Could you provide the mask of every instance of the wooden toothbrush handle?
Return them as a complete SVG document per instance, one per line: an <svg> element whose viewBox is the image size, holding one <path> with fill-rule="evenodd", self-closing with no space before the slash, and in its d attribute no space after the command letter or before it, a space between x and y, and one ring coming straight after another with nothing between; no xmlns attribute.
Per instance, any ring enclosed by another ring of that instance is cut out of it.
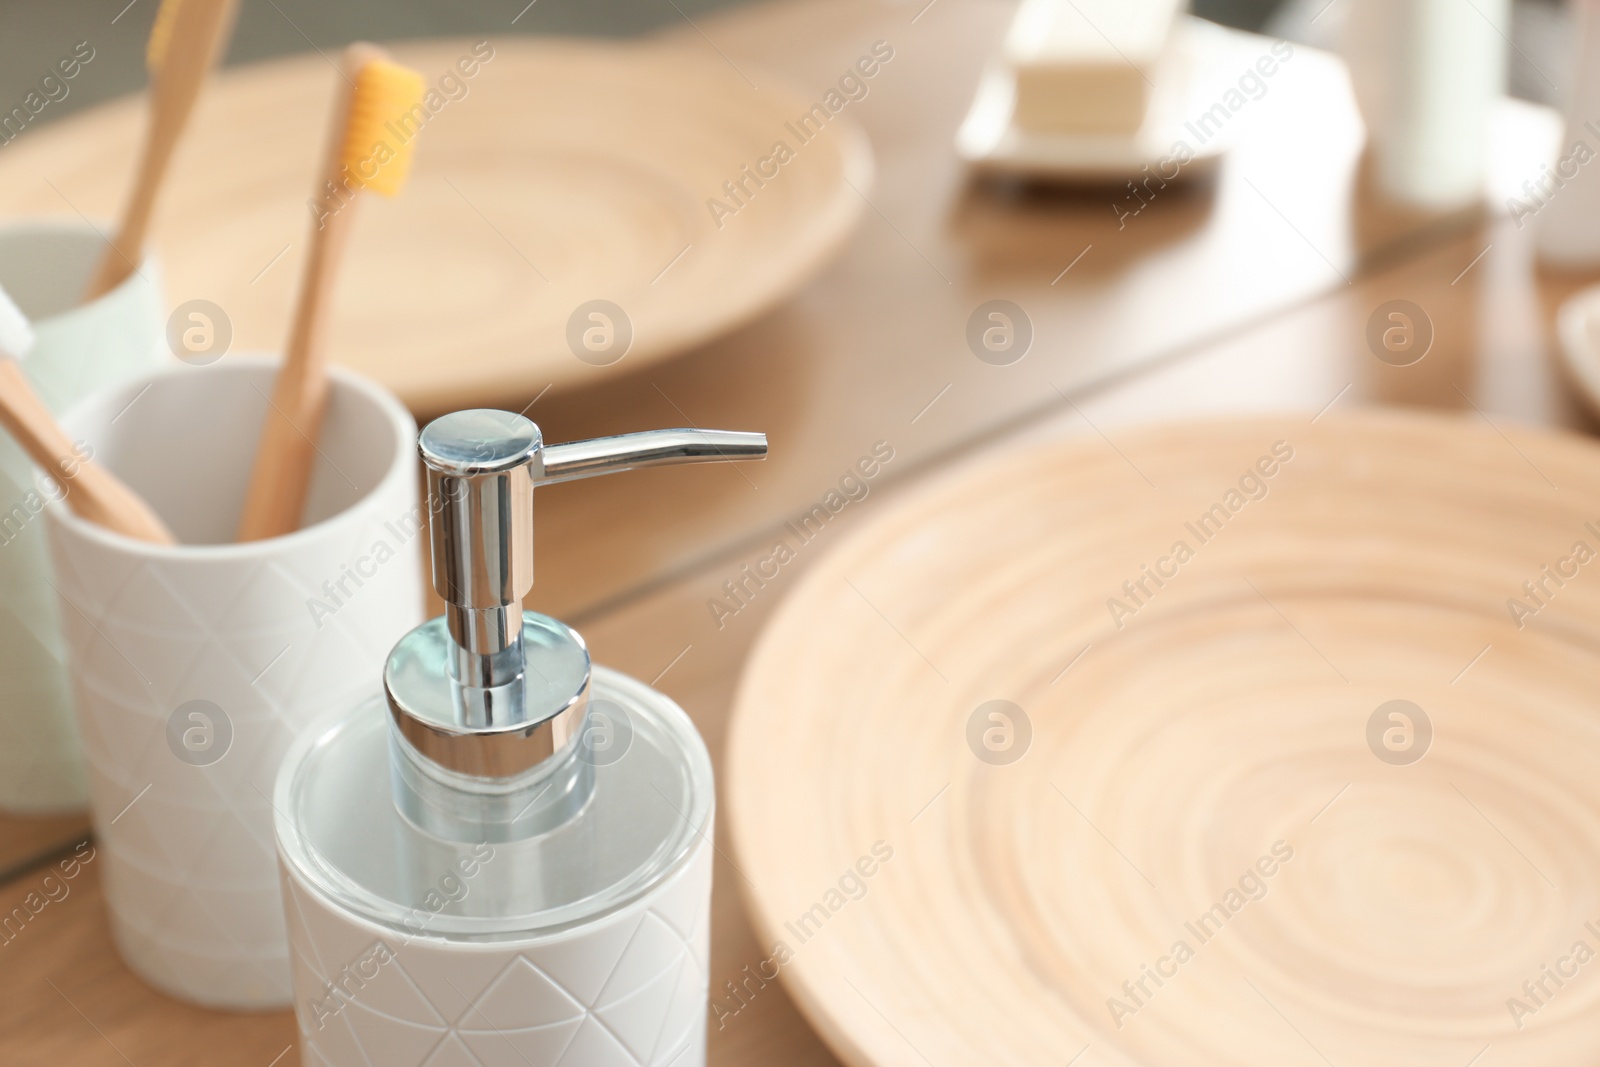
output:
<svg viewBox="0 0 1600 1067"><path fill-rule="evenodd" d="M233 22L237 0L181 0L161 67L152 74L149 122L135 180L117 234L101 253L84 294L85 301L96 299L113 289L136 271L143 252L154 203L169 164L217 52Z"/></svg>
<svg viewBox="0 0 1600 1067"><path fill-rule="evenodd" d="M176 544L176 539L147 503L106 469L78 455L76 447L37 396L15 359L0 359L0 424L13 436L36 465L48 473L64 490L67 504L83 519L132 538L159 544Z"/></svg>
<svg viewBox="0 0 1600 1067"><path fill-rule="evenodd" d="M149 220L155 197L175 143L175 138L164 138L158 146L153 133L142 150L137 178L118 231L102 250L83 295L84 303L95 300L114 289L135 272L142 258Z"/></svg>
<svg viewBox="0 0 1600 1067"><path fill-rule="evenodd" d="M237 541L244 542L288 534L300 526L328 395L326 329L327 309L352 222L358 193L345 172L344 155L351 106L360 72L367 64L386 57L388 53L363 41L347 46L341 59L342 85L324 151L321 185L314 194L324 211L318 213L283 364L278 373L267 410L238 528Z"/></svg>
<svg viewBox="0 0 1600 1067"><path fill-rule="evenodd" d="M298 530L307 495L329 390L327 371L326 311L354 212L353 197L336 213L323 219L322 229L315 231L285 360L277 376L265 415L236 538L242 542L283 535Z"/></svg>

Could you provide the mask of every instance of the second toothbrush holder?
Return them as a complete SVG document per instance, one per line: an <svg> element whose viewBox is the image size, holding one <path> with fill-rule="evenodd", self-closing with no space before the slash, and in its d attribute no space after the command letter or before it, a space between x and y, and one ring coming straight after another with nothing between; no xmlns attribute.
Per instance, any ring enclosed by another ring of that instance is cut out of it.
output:
<svg viewBox="0 0 1600 1067"><path fill-rule="evenodd" d="M75 730L42 523L37 516L44 503L33 464L9 437L0 433L0 604L0 679L0 811L23 814L81 810L87 803L87 784ZM34 348L22 362L23 371L48 407L58 413L95 390L110 387L158 367L165 354L160 268L151 256L117 288L86 304L80 301L90 274L105 244L100 232L89 222L41 219L0 225L0 285L32 321L36 337Z"/></svg>
<svg viewBox="0 0 1600 1067"><path fill-rule="evenodd" d="M284 537L233 544L234 530L278 363L264 358L230 358L208 367L178 369L93 396L61 420L71 436L91 443L95 458L139 492L176 533L178 547L140 543L85 522L59 502L45 508L68 661L90 778L91 806L114 937L127 965L157 989L205 1006L263 1010L291 1002L288 946L277 875L271 796L280 759L308 723L376 686L383 654L423 616L421 547L427 519L419 505L414 420L398 401L365 378L335 370L303 527Z"/></svg>

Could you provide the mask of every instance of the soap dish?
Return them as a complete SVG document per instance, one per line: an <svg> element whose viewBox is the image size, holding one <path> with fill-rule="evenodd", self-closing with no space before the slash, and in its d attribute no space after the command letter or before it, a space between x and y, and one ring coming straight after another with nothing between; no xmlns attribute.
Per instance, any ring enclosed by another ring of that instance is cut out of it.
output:
<svg viewBox="0 0 1600 1067"><path fill-rule="evenodd" d="M1166 179L1210 170L1235 138L1238 124L1231 116L1216 129L1197 125L1263 54L1270 54L1268 39L1233 31L1192 16L1185 16L1174 28L1175 40L1152 97L1145 124L1133 134L1064 134L1026 130L1014 124L1015 75L1001 63L989 67L981 77L974 101L955 138L957 154L977 171L1061 181L1118 181L1140 175L1145 167ZM1180 142L1190 154L1185 162Z"/></svg>

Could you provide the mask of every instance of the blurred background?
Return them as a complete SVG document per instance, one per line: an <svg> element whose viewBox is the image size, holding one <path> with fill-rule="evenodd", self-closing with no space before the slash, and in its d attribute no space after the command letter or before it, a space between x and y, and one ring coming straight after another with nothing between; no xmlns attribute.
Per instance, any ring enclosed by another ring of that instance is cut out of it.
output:
<svg viewBox="0 0 1600 1067"><path fill-rule="evenodd" d="M507 18L517 18L510 30L533 34L628 36L668 27L697 15L740 4L741 0L538 0L525 10L521 0L457 5L427 2L274 0L270 3L244 5L226 62L231 65L322 47L333 48L360 37L377 35L384 39L508 32ZM98 58L90 76L75 82L70 97L50 109L49 121L79 109L144 86L143 47L157 7L155 0L92 0L92 6L108 20L92 44L106 46L104 59ZM1561 0L1515 0L1509 77L1512 94L1552 105L1561 101L1570 66L1569 17ZM0 42L0 100L20 96L29 89L35 76L27 60L42 51L49 54L82 39L90 2L47 3L9 0L0 4L0 20L7 30ZM1334 49L1346 4L1317 0L1195 0L1194 14L1225 25Z"/></svg>
<svg viewBox="0 0 1600 1067"><path fill-rule="evenodd" d="M1341 1063L1415 1064L1423 1055L1368 1054L1371 1018L1441 1062L1587 1062L1600 1045L1600 984L1528 1027L1590 1057L1565 1061L1518 1050L1503 1005L1600 900L1600 745L1591 692L1600 667L1600 583L1549 579L1600 500L1600 166L1551 177L1600 104L1600 80L1576 78L1574 54L1600 55L1600 0L1505 0L1492 21L1476 0L1192 0L1179 51L1160 50L1143 127L1032 126L1019 118L1010 34L1013 0L243 0L222 75L208 84L151 226L164 289L150 316L158 355L194 363L280 349L317 232L305 213L342 46L375 39L440 86L479 37L499 50L424 134L404 196L363 199L327 336L334 360L388 387L419 423L462 406L524 412L553 443L674 425L763 431L770 458L540 489L537 582L524 605L577 626L603 661L682 704L709 747L719 780L711 987L717 997L771 952L772 918L806 913L859 845L794 844L823 831L891 841L905 858L828 935L894 945L877 980L815 980L829 1009L795 1003L777 981L711 1036L711 1063L828 1067L842 1030L875 1035L888 1065L937 1025L971 1024L971 1045L941 1044L927 1062L1063 1062L1079 1047L1043 1030L1104 1027L1101 1002L1166 934L1163 915L1199 915L1275 835L1315 838L1271 899L1317 954L1252 942L1244 919L1209 959L1251 975ZM0 967L0 1064L294 1067L288 1013L226 1015L154 991L111 947L112 861L88 870ZM24 133L0 145L0 224L43 215L85 230L123 205L145 121L146 47L158 0L0 0L0 116L81 40L96 53ZM92 833L109 857L192 765L152 733L139 771L71 804L0 807L0 920L44 868ZM1147 566L1291 438L1302 457L1145 613ZM12 548L0 561L1 690L21 672L2 657L43 633L35 660L54 675L116 661L87 626L65 654L36 602L4 589ZM281 726L314 699L252 633L234 702ZM1412 769L1375 741L1368 717L1400 697L1437 712L1440 748ZM1153 900L1107 954L1122 970L1076 986L1048 968L1118 925L1074 892L1132 901ZM995 702L1034 717L1015 771L973 745L970 717ZM991 975L917 959L968 924L978 948L1037 948L1038 967L1000 959ZM1125 1062L1292 1063L1282 1047L1150 1050L1130 1025ZM971 984L1049 1056L989 1059ZM1253 992L1176 1036L1268 1032ZM227 701L182 679L143 699L158 724L190 698ZM2 728L32 707L0 704L0 786L30 759ZM174 340L199 313L228 326L216 352ZM967 837L933 828L951 812L994 816ZM179 934L198 903L151 894ZM599 308L609 315L604 350L580 343ZM1171 145L1206 153L1159 179ZM777 137L807 147L767 172ZM152 438L198 432L148 415ZM1031 929L1019 898L1059 912ZM1099 747L1071 732L1100 714ZM1219 988L1196 979L1162 1003ZM840 742L915 735L914 746ZM101 765L125 757L109 730ZM1147 775L1142 792L1105 768ZM146 845L171 837L152 814Z"/></svg>

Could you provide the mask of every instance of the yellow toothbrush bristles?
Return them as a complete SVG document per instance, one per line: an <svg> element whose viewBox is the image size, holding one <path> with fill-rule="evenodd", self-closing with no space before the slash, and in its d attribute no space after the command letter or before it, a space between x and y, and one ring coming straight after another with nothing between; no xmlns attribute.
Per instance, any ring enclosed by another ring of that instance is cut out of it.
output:
<svg viewBox="0 0 1600 1067"><path fill-rule="evenodd" d="M420 73L390 61L378 60L366 64L359 71L352 94L343 146L343 163L352 184L392 197L399 192L409 171L415 137L430 115L422 103L427 84Z"/></svg>
<svg viewBox="0 0 1600 1067"><path fill-rule="evenodd" d="M147 71L153 75L158 72L163 65L171 38L178 10L183 0L161 0L147 43L146 56Z"/></svg>

